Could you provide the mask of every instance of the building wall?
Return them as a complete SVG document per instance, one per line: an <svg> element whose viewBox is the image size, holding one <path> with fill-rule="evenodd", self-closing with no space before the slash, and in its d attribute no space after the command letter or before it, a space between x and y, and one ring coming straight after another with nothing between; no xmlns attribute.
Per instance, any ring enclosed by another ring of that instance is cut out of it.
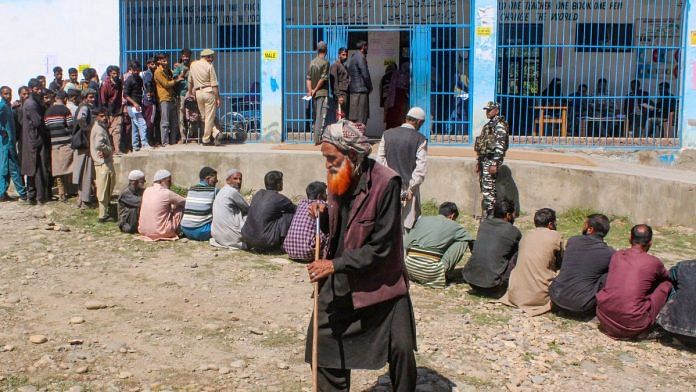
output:
<svg viewBox="0 0 696 392"><path fill-rule="evenodd" d="M52 68L57 65L63 66L66 80L68 68L88 65L97 69L100 75L108 65L119 63L119 41L120 37L119 22L119 9L117 0L27 0L15 1L1 0L0 5L0 14L2 18L0 25L0 53L4 53L0 64L0 83L8 85L16 92L18 87L27 83L30 78L40 74L46 75L49 83L52 79Z"/></svg>

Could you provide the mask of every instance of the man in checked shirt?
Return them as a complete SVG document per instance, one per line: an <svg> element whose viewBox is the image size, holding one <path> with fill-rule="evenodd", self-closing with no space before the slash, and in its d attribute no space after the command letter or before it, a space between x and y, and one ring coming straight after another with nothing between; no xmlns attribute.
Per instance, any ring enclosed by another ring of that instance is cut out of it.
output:
<svg viewBox="0 0 696 392"><path fill-rule="evenodd" d="M322 182L312 182L307 186L306 191L307 199L301 201L298 206L283 244L283 251L285 251L290 259L298 261L313 261L315 257L316 235L316 225L315 221L310 215L308 211L309 207L312 203L326 204L327 196L327 185ZM321 250L325 247L327 239L326 233L320 232L320 238Z"/></svg>

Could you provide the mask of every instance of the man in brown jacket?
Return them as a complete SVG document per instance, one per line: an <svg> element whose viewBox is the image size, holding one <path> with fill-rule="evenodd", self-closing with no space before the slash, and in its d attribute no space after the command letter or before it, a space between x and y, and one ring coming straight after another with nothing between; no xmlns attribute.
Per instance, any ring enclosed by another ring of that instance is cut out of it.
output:
<svg viewBox="0 0 696 392"><path fill-rule="evenodd" d="M154 74L154 79L160 106L160 122L161 142L163 147L169 144L176 144L176 139L179 135L179 129L176 98L176 85L183 80L184 76L180 74L177 79L174 79L173 74L168 64L168 59L166 55L161 54L157 56L158 63L158 67Z"/></svg>
<svg viewBox="0 0 696 392"><path fill-rule="evenodd" d="M381 369L387 361L394 391L414 391L416 386L415 339L415 324L408 288L406 268L404 263L401 227L400 179L397 173L368 158L371 148L364 135L364 125L342 120L325 129L321 150L326 162L329 196L327 213L322 214L324 230L329 232L329 244L322 259L309 264L307 268L312 282L319 282L318 309L318 386L321 391L349 391L351 369ZM306 362L312 362L312 326L310 322L306 351ZM326 212L326 208L312 206L312 213Z"/></svg>

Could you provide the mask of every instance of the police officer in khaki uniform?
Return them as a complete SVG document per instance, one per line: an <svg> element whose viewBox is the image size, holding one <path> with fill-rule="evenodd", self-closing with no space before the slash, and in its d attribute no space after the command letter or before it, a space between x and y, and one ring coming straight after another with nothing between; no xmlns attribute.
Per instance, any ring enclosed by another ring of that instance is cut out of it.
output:
<svg viewBox="0 0 696 392"><path fill-rule="evenodd" d="M218 81L213 63L214 51L210 49L205 49L200 53L201 58L190 65L189 76L189 86L188 95L194 97L196 101L204 123L203 145L212 145L214 140L216 145L220 143L220 131L214 126L216 109L221 105Z"/></svg>
<svg viewBox="0 0 696 392"><path fill-rule="evenodd" d="M476 166L476 171L479 175L480 190L483 198L482 202L483 216L485 217L492 214L494 205L496 201L496 178L498 169L502 164L509 144L508 125L504 118L500 114L500 107L498 103L491 101L484 108L487 117L489 121L483 128L481 134L475 140L475 150L477 154L478 163Z"/></svg>

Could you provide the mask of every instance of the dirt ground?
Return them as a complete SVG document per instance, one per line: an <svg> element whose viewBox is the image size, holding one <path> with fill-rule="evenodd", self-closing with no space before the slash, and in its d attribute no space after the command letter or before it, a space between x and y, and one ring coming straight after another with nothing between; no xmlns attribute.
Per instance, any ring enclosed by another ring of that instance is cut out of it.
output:
<svg viewBox="0 0 696 392"><path fill-rule="evenodd" d="M12 203L0 204L0 219L6 227L0 243L0 391L310 391L311 382L310 367L303 362L306 327L311 313L311 288L303 265L292 263L280 256L261 256L239 251L218 250L202 243L186 242L146 243L119 232L114 224L97 225L94 211L78 211L72 204L52 203L41 208ZM696 384L695 354L669 338L661 341L615 342L598 332L596 324L565 319L552 314L530 319L520 312L468 293L468 285L455 283L440 291L412 285L411 294L416 314L418 338L419 391L528 390L589 390L662 391L692 390ZM655 250L668 264L693 255L696 234L686 229L664 227L660 238L674 238ZM353 372L353 390L385 391L390 389L386 370Z"/></svg>

